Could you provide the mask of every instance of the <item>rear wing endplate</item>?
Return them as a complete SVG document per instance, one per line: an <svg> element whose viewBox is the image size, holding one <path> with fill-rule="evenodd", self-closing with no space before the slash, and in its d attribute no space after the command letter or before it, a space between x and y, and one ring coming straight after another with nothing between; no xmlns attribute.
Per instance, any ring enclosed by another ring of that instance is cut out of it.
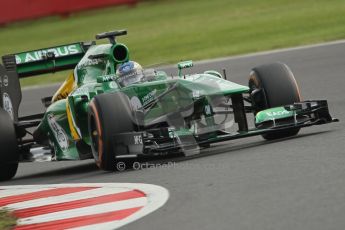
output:
<svg viewBox="0 0 345 230"><path fill-rule="evenodd" d="M6 111L14 122L18 122L18 112L20 103L22 98L22 94L20 88L20 83L17 74L13 69L7 71L0 63L0 108L1 108Z"/></svg>
<svg viewBox="0 0 345 230"><path fill-rule="evenodd" d="M14 54L6 55L2 57L3 64L6 70L11 70L16 69L19 78L28 77L41 74L48 73L53 73L55 72L74 68L85 54L89 47L95 44L95 42L78 42L80 43L75 43L53 47L30 51Z"/></svg>

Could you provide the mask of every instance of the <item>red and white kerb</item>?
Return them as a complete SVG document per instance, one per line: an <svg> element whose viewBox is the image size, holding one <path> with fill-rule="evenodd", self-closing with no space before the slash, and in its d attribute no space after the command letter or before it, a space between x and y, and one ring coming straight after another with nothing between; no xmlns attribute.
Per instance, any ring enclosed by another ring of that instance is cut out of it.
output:
<svg viewBox="0 0 345 230"><path fill-rule="evenodd" d="M80 229L115 229L134 221L156 210L165 204L169 196L168 191L164 188L156 185L123 183L89 183L87 184L66 184L44 185L4 186L0 186L0 208L5 208L13 212L14 215L19 218L17 222L16 230L26 230L30 229L41 230Z"/></svg>

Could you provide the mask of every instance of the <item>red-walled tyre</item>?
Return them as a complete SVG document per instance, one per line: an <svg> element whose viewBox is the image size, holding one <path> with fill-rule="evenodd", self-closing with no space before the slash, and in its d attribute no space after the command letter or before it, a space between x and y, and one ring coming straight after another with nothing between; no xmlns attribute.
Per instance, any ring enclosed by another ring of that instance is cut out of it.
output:
<svg viewBox="0 0 345 230"><path fill-rule="evenodd" d="M134 127L133 116L128 97L122 93L113 93L111 94L101 94L94 97L89 106L88 118L89 134L91 138L91 147L94 158L97 165L100 168L107 171L114 171L116 167L116 155L113 137L115 134L129 132L134 132Z"/></svg>

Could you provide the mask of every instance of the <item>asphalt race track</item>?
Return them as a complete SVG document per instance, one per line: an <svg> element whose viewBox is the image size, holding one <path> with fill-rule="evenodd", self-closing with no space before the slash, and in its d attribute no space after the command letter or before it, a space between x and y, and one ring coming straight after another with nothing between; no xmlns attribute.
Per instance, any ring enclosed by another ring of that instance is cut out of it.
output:
<svg viewBox="0 0 345 230"><path fill-rule="evenodd" d="M228 79L247 85L249 71L254 66L279 60L289 65L294 73L301 90L304 99L328 99L331 113L335 117L339 118L341 122L303 129L297 137L271 142L265 141L260 137L247 138L214 145L197 156L189 159L179 158L166 160L176 162L164 167L160 167L111 173L104 172L97 169L92 160L68 162L26 163L21 164L16 177L11 181L1 185L9 185L93 182L128 182L156 184L167 188L171 194L167 204L157 211L123 228L124 229L163 229L167 230L184 229L233 229L237 230L254 229L319 230L344 229L345 223L345 100L344 92L345 83L345 42L338 42L333 44L236 57L196 63L193 71L197 72L209 69L221 70L226 66ZM56 87L50 87L24 90L21 114L30 114L42 110L39 97L49 96ZM168 72L173 70L169 67Z"/></svg>

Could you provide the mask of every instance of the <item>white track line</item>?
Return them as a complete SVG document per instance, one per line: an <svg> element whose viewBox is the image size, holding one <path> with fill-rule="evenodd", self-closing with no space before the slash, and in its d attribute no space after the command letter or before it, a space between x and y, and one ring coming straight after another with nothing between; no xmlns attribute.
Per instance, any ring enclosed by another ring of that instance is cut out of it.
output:
<svg viewBox="0 0 345 230"><path fill-rule="evenodd" d="M286 48L271 50L252 53L246 54L237 55L233 56L223 57L212 59L207 59L193 62L197 65L207 64L225 61L230 60L240 59L253 57L267 55L286 52L295 51L314 48L329 46L334 45L345 44L345 40L339 40L335 41L321 43L294 47ZM174 67L177 65L173 64L172 65L168 65L160 67L158 68L169 68Z"/></svg>
<svg viewBox="0 0 345 230"><path fill-rule="evenodd" d="M27 91L36 90L42 88L56 87L57 89L60 85L61 87L62 81L61 83L57 83L49 84L40 85L26 86L22 88L22 91Z"/></svg>

